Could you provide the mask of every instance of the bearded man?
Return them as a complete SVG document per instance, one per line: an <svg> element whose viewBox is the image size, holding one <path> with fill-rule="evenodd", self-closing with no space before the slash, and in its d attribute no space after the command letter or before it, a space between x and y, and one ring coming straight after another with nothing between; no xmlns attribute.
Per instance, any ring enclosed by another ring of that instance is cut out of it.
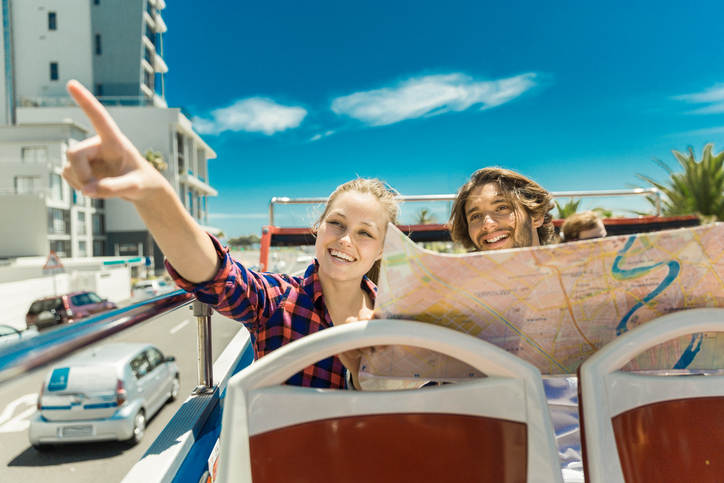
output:
<svg viewBox="0 0 724 483"><path fill-rule="evenodd" d="M554 206L551 194L532 180L514 171L494 167L480 169L473 174L468 182L460 188L452 208L450 219L448 223L453 240L460 243L467 248L482 251L538 246L550 243L554 234L551 212Z"/></svg>

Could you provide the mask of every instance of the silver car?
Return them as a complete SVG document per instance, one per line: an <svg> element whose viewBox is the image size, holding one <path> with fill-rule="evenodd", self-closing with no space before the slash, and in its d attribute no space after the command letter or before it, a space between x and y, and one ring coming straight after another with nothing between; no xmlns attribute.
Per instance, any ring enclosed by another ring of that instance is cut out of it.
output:
<svg viewBox="0 0 724 483"><path fill-rule="evenodd" d="M179 372L173 356L164 356L155 345L140 343L114 343L94 348L72 357L51 369L45 379L38 400L38 410L30 420L29 439L32 446L39 450L43 450L54 444L112 440L124 440L132 444L138 443L144 435L146 423L167 401L176 399L179 393Z"/></svg>

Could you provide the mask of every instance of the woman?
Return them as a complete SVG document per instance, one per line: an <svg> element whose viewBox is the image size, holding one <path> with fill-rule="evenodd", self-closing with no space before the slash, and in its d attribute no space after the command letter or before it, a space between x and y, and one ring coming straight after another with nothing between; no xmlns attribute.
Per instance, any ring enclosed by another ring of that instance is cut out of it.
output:
<svg viewBox="0 0 724 483"><path fill-rule="evenodd" d="M99 198L119 197L133 203L139 214L166 257L167 268L179 285L222 313L244 323L251 333L256 359L303 336L346 321L373 306L376 288L366 275L380 260L387 222L395 222L398 210L394 193L377 180L358 179L342 185L331 195L322 215L316 224L315 262L308 268L303 278L249 271L229 256L228 251L202 229L184 208L170 184L139 152L121 132L103 106L78 81L70 81L67 87L69 92L90 119L98 135L69 148L63 175L72 186L89 196ZM318 362L291 378L289 384L315 387L346 388L344 361L355 374L359 361L359 351L353 351Z"/></svg>

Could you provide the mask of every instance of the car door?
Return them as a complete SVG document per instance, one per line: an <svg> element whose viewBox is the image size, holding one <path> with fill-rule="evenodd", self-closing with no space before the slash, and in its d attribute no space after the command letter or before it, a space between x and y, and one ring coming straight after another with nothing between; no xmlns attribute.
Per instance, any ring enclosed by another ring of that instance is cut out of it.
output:
<svg viewBox="0 0 724 483"><path fill-rule="evenodd" d="M149 361L151 373L149 375L153 380L154 389L153 400L153 407L152 411L154 412L164 404L171 382L172 375L169 373L168 366L165 362L164 356L156 348L150 348L145 351L147 360ZM149 395L149 399L152 397Z"/></svg>
<svg viewBox="0 0 724 483"><path fill-rule="evenodd" d="M146 417L150 418L155 411L158 398L157 394L159 390L160 382L155 376L152 369L145 350L132 359L130 365L137 382L136 397L142 398L145 402L145 406L147 411Z"/></svg>

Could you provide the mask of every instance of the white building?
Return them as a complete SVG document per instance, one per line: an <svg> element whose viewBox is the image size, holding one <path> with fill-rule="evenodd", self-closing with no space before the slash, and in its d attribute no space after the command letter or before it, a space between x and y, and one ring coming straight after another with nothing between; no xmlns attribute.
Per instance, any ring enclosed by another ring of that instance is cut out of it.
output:
<svg viewBox="0 0 724 483"><path fill-rule="evenodd" d="M164 173L196 220L213 233L219 231L208 226L208 197L218 194L209 184L207 162L217 155L194 131L191 123L180 108L167 108L164 96L164 75L168 69L162 57L163 34L167 29L160 12L165 8L164 0L2 0L3 35L0 39L4 75L0 75L0 127L0 163L0 236L0 258L47 255L51 250L69 257L98 256L154 256L157 268L161 266L162 257L132 206L120 200L91 200L80 197L59 177L68 147L94 133L91 124L65 92L65 83L71 79L77 79L96 94L128 137L141 152L151 149L161 153L169 168ZM23 226L18 237L17 224L22 221Z"/></svg>

